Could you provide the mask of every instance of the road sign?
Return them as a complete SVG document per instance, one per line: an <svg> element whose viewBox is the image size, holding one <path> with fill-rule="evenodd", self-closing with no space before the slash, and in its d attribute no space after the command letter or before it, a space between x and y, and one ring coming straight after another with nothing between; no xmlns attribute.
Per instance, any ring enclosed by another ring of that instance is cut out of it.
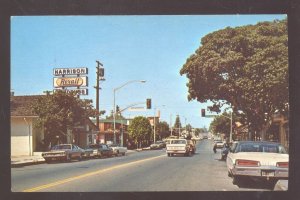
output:
<svg viewBox="0 0 300 200"><path fill-rule="evenodd" d="M143 111L146 109L143 107L131 107L127 110L132 111Z"/></svg>

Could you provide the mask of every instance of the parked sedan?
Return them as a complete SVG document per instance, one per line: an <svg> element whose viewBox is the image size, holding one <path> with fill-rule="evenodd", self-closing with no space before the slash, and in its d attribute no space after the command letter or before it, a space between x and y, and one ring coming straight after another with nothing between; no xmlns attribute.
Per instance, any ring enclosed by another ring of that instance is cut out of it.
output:
<svg viewBox="0 0 300 200"><path fill-rule="evenodd" d="M288 179L289 156L283 146L279 143L255 141L240 141L233 144L227 156L226 162L227 162L228 175L233 177L233 184L239 185L240 182L245 178L251 178L257 181L257 179L271 181L275 182L279 179Z"/></svg>
<svg viewBox="0 0 300 200"><path fill-rule="evenodd" d="M87 151L91 151L91 149L93 153L89 155L91 156L99 158L106 157L111 157L113 154L113 150L108 145L104 144L91 144L84 150Z"/></svg>
<svg viewBox="0 0 300 200"><path fill-rule="evenodd" d="M166 143L162 141L156 141L156 142L150 145L150 149L161 149L166 147Z"/></svg>
<svg viewBox="0 0 300 200"><path fill-rule="evenodd" d="M120 154L124 156L125 156L125 155L127 151L127 147L123 147L117 144L112 144L108 146L113 150L113 154L116 156Z"/></svg>
<svg viewBox="0 0 300 200"><path fill-rule="evenodd" d="M218 149L223 148L223 147L225 143L225 141L219 140L215 140L214 143L216 149Z"/></svg>
<svg viewBox="0 0 300 200"><path fill-rule="evenodd" d="M71 161L72 159L76 159L81 160L85 153L85 151L79 147L75 145L71 144L60 144L52 147L50 151L42 153L42 156L45 160L48 163L52 161L62 160L67 161Z"/></svg>

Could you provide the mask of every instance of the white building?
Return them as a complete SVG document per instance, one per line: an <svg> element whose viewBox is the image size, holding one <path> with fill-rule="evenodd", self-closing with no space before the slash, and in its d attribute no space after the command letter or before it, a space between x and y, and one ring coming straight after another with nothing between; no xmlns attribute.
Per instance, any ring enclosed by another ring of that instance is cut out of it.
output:
<svg viewBox="0 0 300 200"><path fill-rule="evenodd" d="M39 149L37 141L42 141L44 135L42 131L34 128L33 123L38 117L31 112L29 107L30 103L40 96L37 95L33 96L11 96L10 104L11 120L11 156L24 155L33 155L33 152Z"/></svg>

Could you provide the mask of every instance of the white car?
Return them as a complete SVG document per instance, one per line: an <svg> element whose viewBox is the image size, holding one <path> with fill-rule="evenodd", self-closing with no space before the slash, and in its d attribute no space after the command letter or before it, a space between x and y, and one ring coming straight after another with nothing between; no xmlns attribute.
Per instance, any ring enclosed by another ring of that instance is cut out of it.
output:
<svg viewBox="0 0 300 200"><path fill-rule="evenodd" d="M184 139L173 139L168 143L166 145L166 152L168 156L173 156L175 154L183 154L185 156L191 156L192 154L193 149L192 149L190 144L189 144L188 140Z"/></svg>
<svg viewBox="0 0 300 200"><path fill-rule="evenodd" d="M121 147L120 145L116 144L112 144L108 146L111 148L112 148L113 152L114 155L118 155L120 154L124 156L125 155L127 151L127 147Z"/></svg>
<svg viewBox="0 0 300 200"><path fill-rule="evenodd" d="M240 141L234 143L231 147L226 160L228 172L229 176L233 177L233 184L239 185L243 178L261 179L266 180L276 181L280 179L288 179L289 156L284 148L281 144L277 143L262 141Z"/></svg>

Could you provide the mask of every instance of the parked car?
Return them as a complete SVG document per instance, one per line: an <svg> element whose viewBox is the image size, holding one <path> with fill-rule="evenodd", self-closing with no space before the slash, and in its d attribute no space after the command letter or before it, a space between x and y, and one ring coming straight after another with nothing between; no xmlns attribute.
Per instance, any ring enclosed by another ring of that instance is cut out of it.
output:
<svg viewBox="0 0 300 200"><path fill-rule="evenodd" d="M217 149L223 148L223 147L225 143L225 141L220 140L216 140L215 139L214 144L216 146L216 150Z"/></svg>
<svg viewBox="0 0 300 200"><path fill-rule="evenodd" d="M166 147L166 143L162 141L156 141L156 142L150 145L150 149L161 149Z"/></svg>
<svg viewBox="0 0 300 200"><path fill-rule="evenodd" d="M192 154L192 150L190 145L186 139L172 139L169 144L166 145L166 151L168 156L173 156L175 154L183 154L185 156L190 156Z"/></svg>
<svg viewBox="0 0 300 200"><path fill-rule="evenodd" d="M99 158L106 157L111 157L113 155L113 151L112 148L111 148L106 144L91 144L84 150L89 151L91 151L92 149L93 153L91 156Z"/></svg>
<svg viewBox="0 0 300 200"><path fill-rule="evenodd" d="M111 147L113 151L113 155L117 155L121 154L121 155L125 156L125 155L127 151L127 147L122 147L118 144L113 144L109 145L110 149Z"/></svg>
<svg viewBox="0 0 300 200"><path fill-rule="evenodd" d="M228 173L229 176L233 177L233 184L239 185L242 180L246 178L251 178L255 180L260 179L270 181L276 181L280 179L288 179L289 156L286 151L282 145L278 143L257 141L238 141L231 146L226 160Z"/></svg>
<svg viewBox="0 0 300 200"><path fill-rule="evenodd" d="M64 160L65 161L70 161L73 159L81 160L85 154L85 151L79 147L75 145L71 144L58 144L60 145L56 145L51 148L50 151L42 153L42 156L45 160L48 163L52 161Z"/></svg>

